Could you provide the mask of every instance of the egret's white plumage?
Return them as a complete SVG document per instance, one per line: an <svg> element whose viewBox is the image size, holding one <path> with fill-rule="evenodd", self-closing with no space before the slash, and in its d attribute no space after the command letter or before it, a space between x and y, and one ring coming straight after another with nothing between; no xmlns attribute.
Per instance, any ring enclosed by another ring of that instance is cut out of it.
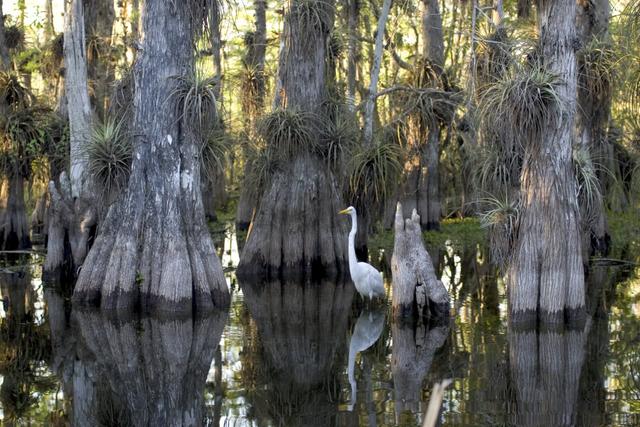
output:
<svg viewBox="0 0 640 427"><path fill-rule="evenodd" d="M385 291L382 276L374 267L367 263L363 262L358 262L355 253L355 238L357 231L357 214L355 208L349 207L339 212L341 214L350 214L352 219L352 227L349 235L348 248L349 268L351 277L357 290L363 298L369 297L371 300L375 297L385 297Z"/></svg>

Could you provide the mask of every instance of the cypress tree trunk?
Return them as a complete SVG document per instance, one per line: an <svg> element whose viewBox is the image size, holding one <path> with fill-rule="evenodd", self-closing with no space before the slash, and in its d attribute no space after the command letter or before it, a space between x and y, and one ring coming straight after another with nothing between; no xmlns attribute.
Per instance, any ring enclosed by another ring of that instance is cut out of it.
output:
<svg viewBox="0 0 640 427"><path fill-rule="evenodd" d="M353 104L355 107L356 93L357 64L359 57L359 51L360 45L358 39L358 32L360 9L360 0L347 0L347 14L348 36L347 70L347 90L348 102Z"/></svg>
<svg viewBox="0 0 640 427"><path fill-rule="evenodd" d="M609 251L610 239L603 197L610 188L607 170L612 170L613 159L607 154L612 152L611 145L607 137L607 129L611 111L612 92L610 76L602 75L602 70L590 70L591 65L581 55L579 62L578 105L576 112L576 128L578 145L588 154L584 167L592 168L598 177L600 190L590 202L584 215L584 248L588 251L605 255ZM597 47L606 49L611 41L609 35L610 4L608 0L579 0L577 26L579 35L583 45L596 42L603 45ZM596 167L590 159L598 158L604 167Z"/></svg>
<svg viewBox="0 0 640 427"><path fill-rule="evenodd" d="M531 0L518 0L517 3L517 15L518 19L527 19L530 17L531 13Z"/></svg>
<svg viewBox="0 0 640 427"><path fill-rule="evenodd" d="M580 230L580 213L577 206L576 187L572 161L572 136L576 103L577 80L575 48L575 28L576 0L541 0L539 4L539 16L540 46L543 64L547 71L558 76L563 81L554 88L565 105L556 109L553 119L545 124L538 141L527 141L521 177L521 205L519 217L519 231L515 239L513 254L509 262L508 279L511 320L515 322L525 321L562 322L566 316L570 319L583 312L585 301Z"/></svg>
<svg viewBox="0 0 640 427"><path fill-rule="evenodd" d="M85 46L84 9L82 0L72 0L67 6L65 14L64 58L65 66L65 89L62 102L66 101L66 108L69 119L70 141L70 178L63 172L56 182L52 180L49 184L49 192L51 199L48 222L47 256L43 268L43 278L49 282L69 281L73 280L88 251L89 238L95 230L97 217L92 194L93 183L87 172L87 161L84 151L85 144L89 141L91 134L92 112L88 90L87 63Z"/></svg>
<svg viewBox="0 0 640 427"><path fill-rule="evenodd" d="M430 123L422 123L420 126L418 146L419 158L412 167L409 175L403 200L404 212L405 217L410 217L412 210L416 209L421 219L421 224L426 230L439 229L442 208L440 198L439 179L440 125L437 120L431 120ZM423 0L422 19L422 36L424 41L422 56L424 63L432 66L437 75L441 76L444 69L444 45L441 14L438 0ZM427 140L423 140L424 134Z"/></svg>
<svg viewBox="0 0 640 427"><path fill-rule="evenodd" d="M19 171L11 170L7 178L3 178L0 187L0 247L4 250L13 250L30 248L31 244L24 200L24 178Z"/></svg>
<svg viewBox="0 0 640 427"><path fill-rule="evenodd" d="M254 0L255 14L255 31L252 37L247 37L247 52L244 64L248 73L253 73L253 80L247 83L246 89L249 93L245 93L242 105L242 109L247 118L245 130L248 135L252 135L258 115L262 113L264 107L266 87L265 69L266 42L266 10L267 4L266 0ZM236 215L236 226L238 230L244 231L248 229L251 222L256 202L252 196L256 192L245 184L242 188L238 203ZM250 165L247 161L244 170L244 177L248 177ZM245 161L248 156L245 150Z"/></svg>
<svg viewBox="0 0 640 427"><path fill-rule="evenodd" d="M267 189L262 196L238 268L238 274L262 273L266 270L272 271L285 270L294 273L320 268L326 275L346 271L347 222L338 218L337 213L342 205L336 180L323 159L309 147L299 147L272 177ZM293 0L287 7L278 76L280 90L276 94L277 106L316 118L318 123L322 123L324 116L322 106L326 99L326 52L333 21L334 9L333 2L304 2ZM320 18L309 20L308 7L314 8L310 15ZM290 141L295 144L301 141Z"/></svg>
<svg viewBox="0 0 640 427"><path fill-rule="evenodd" d="M147 0L143 8L142 42L134 72L133 159L128 187L109 210L95 242L85 261L76 285L74 300L80 303L98 305L102 308L129 310L139 306L142 310L154 312L178 312L205 311L228 304L229 296L221 265L216 253L205 221L200 186L200 168L197 156L196 136L184 116L180 117L177 112L182 109L171 96L177 85L176 76L183 76L193 72L194 29L198 24L193 17L199 11L190 11L188 5L160 0Z"/></svg>
<svg viewBox="0 0 640 427"><path fill-rule="evenodd" d="M87 42L87 76L93 87L92 106L99 117L104 117L106 103L111 85L115 79L114 70L110 65L111 60L112 36L115 15L114 2L110 0L83 0L85 13L84 22Z"/></svg>

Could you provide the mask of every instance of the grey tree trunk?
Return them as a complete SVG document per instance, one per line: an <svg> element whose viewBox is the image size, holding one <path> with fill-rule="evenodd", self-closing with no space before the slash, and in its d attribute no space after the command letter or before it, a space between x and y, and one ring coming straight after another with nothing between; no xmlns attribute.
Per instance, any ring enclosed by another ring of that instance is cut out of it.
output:
<svg viewBox="0 0 640 427"><path fill-rule="evenodd" d="M87 63L85 46L84 9L82 0L71 0L65 12L64 58L65 66L64 99L69 120L70 140L70 178L63 172L56 183L53 179L49 184L50 204L48 223L47 255L43 269L43 279L52 283L74 280L78 269L84 260L88 250L89 239L95 230L97 219L92 192L93 184L87 170L84 148L91 137L92 111L88 90Z"/></svg>
<svg viewBox="0 0 640 427"><path fill-rule="evenodd" d="M79 303L97 305L103 309L132 310L138 305L143 311L181 313L208 311L229 304L229 294L220 263L205 221L200 186L200 168L197 156L196 136L184 117L177 117L177 108L171 97L177 83L175 76L181 76L192 72L195 23L187 5L157 0L147 0L143 8L142 43L134 73L133 159L128 187L109 209L99 234L82 268L74 294L74 300Z"/></svg>
<svg viewBox="0 0 640 427"><path fill-rule="evenodd" d="M7 178L3 178L0 187L0 249L7 250L25 249L31 247L31 243L24 199L24 178L20 171L10 171Z"/></svg>
<svg viewBox="0 0 640 427"><path fill-rule="evenodd" d="M296 274L317 269L327 274L344 273L346 269L347 221L338 219L337 213L342 205L336 181L326 162L308 148L304 147L293 155L281 169L275 172L262 196L244 248L238 270L238 274L263 274L266 269L274 273L281 270ZM279 89L276 98L282 108L293 110L321 118L325 116L322 107L327 96L326 77L326 50L333 22L333 2L311 2L312 7L316 9L312 15L322 17L312 23L306 22L305 4L297 0L291 2L286 10L285 25L278 73Z"/></svg>
<svg viewBox="0 0 640 427"><path fill-rule="evenodd" d="M111 65L112 34L115 18L114 2L110 0L81 0L84 4L84 26L86 38L89 42L85 44L87 51L87 76L94 89L91 99L93 108L99 117L104 117L106 110L106 104L111 86L115 79L115 71Z"/></svg>
<svg viewBox="0 0 640 427"><path fill-rule="evenodd" d="M255 14L255 31L246 47L247 51L245 62L249 72L255 73L255 79L252 83L251 94L245 94L242 106L243 112L247 118L245 131L249 135L253 135L256 120L264 109L266 86L265 65L266 45L267 41L266 34L266 10L267 4L266 0L254 0ZM247 185L243 185L238 202L236 217L236 228L241 231L245 231L249 228L257 202L252 195L256 192ZM244 176L248 177L250 165L247 161L244 171ZM248 157L245 151L245 159Z"/></svg>
<svg viewBox="0 0 640 427"><path fill-rule="evenodd" d="M517 3L517 15L518 19L527 19L530 17L531 13L531 0L518 0Z"/></svg>
<svg viewBox="0 0 640 427"><path fill-rule="evenodd" d="M565 104L563 108L558 107L553 120L549 121L542 130L539 141L528 141L525 150L524 164L521 175L521 206L519 216L519 227L508 269L508 286L511 320L515 322L534 322L538 319L544 323L561 322L582 316L585 303L580 227L580 213L578 209L576 185L572 162L572 136L576 104L577 80L575 47L576 0L544 0L539 3L539 25L542 60L548 72L558 75L563 82L555 88Z"/></svg>
<svg viewBox="0 0 640 427"><path fill-rule="evenodd" d="M425 138L421 133L426 133L426 140L418 141L419 162L410 173L403 201L405 218L410 216L413 209L417 209L421 219L421 225L428 230L439 229L442 212L439 184L440 124L434 120L430 123L423 123L419 138ZM423 0L422 19L422 36L424 40L422 56L424 61L428 61L438 75L442 75L444 68L444 46L442 26L442 19L438 0Z"/></svg>
<svg viewBox="0 0 640 427"><path fill-rule="evenodd" d="M410 219L404 219L402 205L398 203L396 212L394 248L391 263L393 292L392 302L394 318L421 317L440 317L449 315L450 301L448 293L442 282L438 279L430 256L423 243L420 224L420 218L414 210Z"/></svg>
<svg viewBox="0 0 640 427"><path fill-rule="evenodd" d="M348 36L347 70L347 93L349 105L352 103L355 108L357 85L356 87L357 70L357 66L359 55L359 50L360 46L358 38L358 32L360 9L360 0L347 0L347 14Z"/></svg>
<svg viewBox="0 0 640 427"><path fill-rule="evenodd" d="M384 0L382 8L379 14L376 32L375 46L373 60L370 75L370 81L367 98L365 104L364 118L363 141L364 144L371 144L373 139L373 124L375 103L377 92L377 88L383 52L383 41L385 33L385 28L391 5L391 0Z"/></svg>
<svg viewBox="0 0 640 427"><path fill-rule="evenodd" d="M576 126L577 140L583 150L590 155L589 164L584 167L590 167L597 173L600 191L596 193L583 213L584 251L606 255L610 245L610 239L603 197L610 188L610 177L606 170L613 170L611 166L614 162L607 153L612 152L607 135L607 130L610 117L612 97L612 87L606 76L602 76L588 70L589 64L580 61L579 66L580 71L579 76L576 116ZM584 45L596 41L605 45L611 42L609 34L609 21L611 12L609 0L595 0L591 1L581 0L578 4L577 26L580 39ZM595 158L603 165L599 167L590 161ZM588 81L595 78L600 82Z"/></svg>

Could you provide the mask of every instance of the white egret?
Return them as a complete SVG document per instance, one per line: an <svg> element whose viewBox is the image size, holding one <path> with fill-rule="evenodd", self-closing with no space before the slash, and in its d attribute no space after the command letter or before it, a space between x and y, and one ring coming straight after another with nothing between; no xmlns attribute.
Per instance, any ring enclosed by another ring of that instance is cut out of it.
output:
<svg viewBox="0 0 640 427"><path fill-rule="evenodd" d="M351 206L339 212L339 214L350 214L352 219L352 227L349 234L348 249L349 268L351 277L357 290L364 300L367 296L372 300L375 297L385 297L385 291L381 274L374 267L367 263L363 262L358 262L355 251L355 238L357 231L357 214L355 208Z"/></svg>

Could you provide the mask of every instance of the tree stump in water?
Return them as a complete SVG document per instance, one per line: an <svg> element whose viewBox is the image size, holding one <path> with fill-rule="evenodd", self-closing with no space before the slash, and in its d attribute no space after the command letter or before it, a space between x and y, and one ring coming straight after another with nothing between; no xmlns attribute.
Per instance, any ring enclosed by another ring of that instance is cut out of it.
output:
<svg viewBox="0 0 640 427"><path fill-rule="evenodd" d="M436 276L432 261L424 245L421 233L420 218L415 209L410 219L404 220L402 206L398 202L396 211L394 249L391 263L393 294L392 304L394 317L405 317L416 316L420 318L424 316L446 316L449 312L449 295L443 284Z"/></svg>
<svg viewBox="0 0 640 427"><path fill-rule="evenodd" d="M43 278L46 282L56 284L75 281L78 269L83 263L89 249L90 238L94 236L97 223L97 214L89 202L82 198L73 198L71 184L65 172L60 175L58 187L52 180L49 185L50 204L48 213L47 246L47 255L43 269Z"/></svg>

